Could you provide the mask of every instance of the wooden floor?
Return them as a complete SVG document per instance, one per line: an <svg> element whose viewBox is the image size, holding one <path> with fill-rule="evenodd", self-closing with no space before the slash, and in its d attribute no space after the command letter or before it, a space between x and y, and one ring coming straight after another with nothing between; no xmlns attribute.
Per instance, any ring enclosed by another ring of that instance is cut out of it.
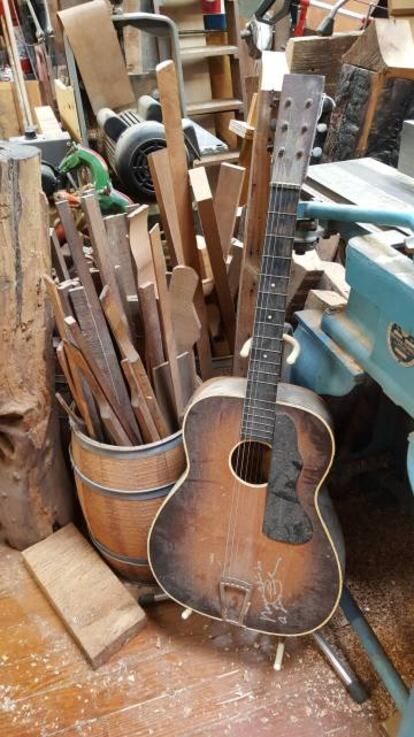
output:
<svg viewBox="0 0 414 737"><path fill-rule="evenodd" d="M159 604L151 610L148 626L105 666L94 672L87 664L23 566L20 554L3 546L0 556L0 733L4 737L160 737L223 737L380 737L379 721L390 715L392 706L341 614L336 615L329 634L345 650L373 695L363 707L354 704L309 638L290 640L282 673L272 671L275 643L271 638L242 631L195 615L187 622L181 621L179 608L173 604ZM414 681L414 621L412 580L414 567L413 520L392 503L385 513L369 498L351 497L342 511L347 530L350 586L408 681Z"/></svg>

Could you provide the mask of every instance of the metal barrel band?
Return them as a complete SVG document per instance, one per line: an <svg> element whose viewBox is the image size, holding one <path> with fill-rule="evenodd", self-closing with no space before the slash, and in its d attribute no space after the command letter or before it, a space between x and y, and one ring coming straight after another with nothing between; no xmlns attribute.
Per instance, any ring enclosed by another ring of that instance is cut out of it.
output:
<svg viewBox="0 0 414 737"><path fill-rule="evenodd" d="M69 450L71 465L75 475L79 477L90 489L96 492L100 495L114 497L118 500L133 501L144 501L158 498L166 496L173 487L175 482L168 483L160 487L156 487L151 489L135 490L128 490L109 487L104 486L95 482L82 473L74 461L71 450Z"/></svg>

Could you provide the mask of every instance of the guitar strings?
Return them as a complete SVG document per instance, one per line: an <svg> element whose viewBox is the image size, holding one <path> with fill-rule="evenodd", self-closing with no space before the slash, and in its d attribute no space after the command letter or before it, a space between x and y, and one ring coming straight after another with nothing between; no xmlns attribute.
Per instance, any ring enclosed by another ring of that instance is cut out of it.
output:
<svg viewBox="0 0 414 737"><path fill-rule="evenodd" d="M277 208L276 223L273 222L274 216L274 201L282 198L284 181L286 174L286 158L284 157L281 168L282 176L282 185L279 190L274 191L272 185L269 200L269 212L266 221L266 228L263 247L264 253L261 260L261 270L259 278L259 294L264 278L263 270L267 273L263 262L271 254L267 254L269 233L278 233L280 214L280 207ZM253 331L253 337L250 356L247 388L251 388L249 397L250 415L254 418L255 414L255 401L258 389L257 383L252 386L251 381L252 366L251 362L252 358L251 353L263 345L263 337ZM254 433L254 419L252 425L253 430L246 431L241 453L241 463L238 462L238 472L243 471L245 478L250 464L253 452ZM229 571L238 559L240 538L235 541L239 515L240 493L241 485L239 481L236 485L236 507L233 528ZM253 327L256 326L259 304L259 298L256 299ZM244 414L243 410L239 435L241 439ZM290 124L292 109L290 104L288 119L288 124ZM268 307L269 295L266 295L266 307ZM278 111L277 120L281 117Z"/></svg>

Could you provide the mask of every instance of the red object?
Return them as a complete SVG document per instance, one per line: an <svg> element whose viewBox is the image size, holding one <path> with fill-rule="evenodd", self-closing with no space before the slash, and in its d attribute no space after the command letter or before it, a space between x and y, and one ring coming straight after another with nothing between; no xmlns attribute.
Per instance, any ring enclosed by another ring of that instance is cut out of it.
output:
<svg viewBox="0 0 414 737"><path fill-rule="evenodd" d="M222 0L201 0L201 10L204 15L219 14L223 13L222 4Z"/></svg>
<svg viewBox="0 0 414 737"><path fill-rule="evenodd" d="M300 5L299 16L297 24L293 35L296 37L303 36L304 34L306 24L307 12L310 5L310 0L300 0Z"/></svg>

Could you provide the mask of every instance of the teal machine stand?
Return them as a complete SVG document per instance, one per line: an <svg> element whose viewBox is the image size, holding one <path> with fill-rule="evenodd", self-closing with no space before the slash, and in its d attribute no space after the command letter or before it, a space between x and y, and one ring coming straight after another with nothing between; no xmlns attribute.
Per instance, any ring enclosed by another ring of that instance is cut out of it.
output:
<svg viewBox="0 0 414 737"><path fill-rule="evenodd" d="M414 419L414 264L411 256L399 252L389 244L386 231L361 235L361 223L391 226L403 226L414 231L414 211L384 210L311 201L300 203L297 217L329 221L335 231L343 232L342 223L349 238L346 250L346 279L351 289L347 306L337 310L304 310L296 313L297 325L294 335L302 349L292 369L291 382L310 388L321 395L345 396L361 381L365 372L377 382L387 396ZM403 716L399 737L414 737L414 692L410 698L407 688L346 587L341 598L341 608L360 640L374 667ZM414 492L414 433L410 433L408 440L407 463L409 481ZM413 235L409 235L405 240L405 252L411 255L414 251Z"/></svg>

